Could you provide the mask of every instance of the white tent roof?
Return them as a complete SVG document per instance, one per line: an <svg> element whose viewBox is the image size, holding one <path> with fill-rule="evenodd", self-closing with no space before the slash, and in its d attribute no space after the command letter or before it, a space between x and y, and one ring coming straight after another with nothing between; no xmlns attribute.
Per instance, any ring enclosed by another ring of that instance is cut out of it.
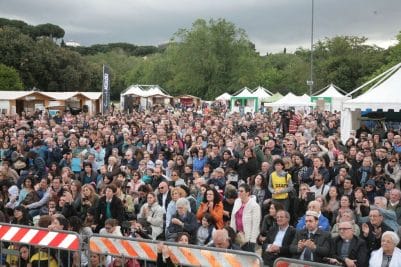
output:
<svg viewBox="0 0 401 267"><path fill-rule="evenodd" d="M381 83L376 85L371 88L365 93L354 99L348 100L343 103L343 108L349 108L350 110L361 109L361 110L372 109L372 111L376 111L378 109L383 109L384 112L390 109L397 111L401 110L401 64L399 64L398 69L389 77Z"/></svg>
<svg viewBox="0 0 401 267"><path fill-rule="evenodd" d="M311 97L308 95L306 94L304 94L300 97L306 101L310 102L311 101Z"/></svg>
<svg viewBox="0 0 401 267"><path fill-rule="evenodd" d="M290 92L287 95L275 102L265 104L266 106L275 107L306 107L315 106L315 103L311 102L309 97L308 101L304 96L297 96Z"/></svg>
<svg viewBox="0 0 401 267"><path fill-rule="evenodd" d="M128 95L132 95L141 96L143 92L141 88L137 85L133 85L131 86L122 94L123 96Z"/></svg>
<svg viewBox="0 0 401 267"><path fill-rule="evenodd" d="M166 97L171 98L171 96L167 94L157 85L145 86L137 85L133 85L126 89L126 90L122 95L122 96L129 95L133 95L141 97Z"/></svg>
<svg viewBox="0 0 401 267"><path fill-rule="evenodd" d="M79 92L83 95L92 100L97 100L101 98L102 94L102 92Z"/></svg>
<svg viewBox="0 0 401 267"><path fill-rule="evenodd" d="M339 92L335 87L333 84L330 84L328 88L323 92L318 95L313 96L316 97L322 97L339 98L349 98Z"/></svg>
<svg viewBox="0 0 401 267"><path fill-rule="evenodd" d="M253 90L253 96L258 97L260 99L264 99L270 97L272 94L266 89L260 86L256 88L254 92Z"/></svg>
<svg viewBox="0 0 401 267"><path fill-rule="evenodd" d="M215 100L222 101L220 100L224 101L227 101L231 99L232 95L229 94L225 92L226 93L224 93L221 95L215 98Z"/></svg>
<svg viewBox="0 0 401 267"><path fill-rule="evenodd" d="M143 94L140 96L145 97L152 97L156 96L165 97L171 98L171 96L163 92L159 86L156 86L152 87L147 90L143 90Z"/></svg>
<svg viewBox="0 0 401 267"><path fill-rule="evenodd" d="M236 95L233 96L237 97L255 97L252 93L248 87L244 87L241 91L241 92Z"/></svg>

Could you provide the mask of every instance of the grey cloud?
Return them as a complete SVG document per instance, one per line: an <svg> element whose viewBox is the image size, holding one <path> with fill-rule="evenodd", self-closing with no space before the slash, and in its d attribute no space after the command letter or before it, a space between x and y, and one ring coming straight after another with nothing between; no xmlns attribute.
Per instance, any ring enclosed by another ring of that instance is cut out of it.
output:
<svg viewBox="0 0 401 267"><path fill-rule="evenodd" d="M36 24L48 22L59 25L66 30L65 40L71 39L86 45L97 43L120 42L129 42L137 44L149 44L156 45L166 42L180 28L189 28L197 18L225 18L246 31L250 39L262 53L280 51L285 47L290 51L301 46L309 48L311 15L311 0L206 0L202 1L188 0L106 0L64 1L42 0L32 1L28 0L0 1L0 17L17 18L26 21L31 24ZM390 42L401 29L401 5L398 0L377 1L373 0L315 0L315 40L341 35L352 35L365 36L372 40L385 44Z"/></svg>

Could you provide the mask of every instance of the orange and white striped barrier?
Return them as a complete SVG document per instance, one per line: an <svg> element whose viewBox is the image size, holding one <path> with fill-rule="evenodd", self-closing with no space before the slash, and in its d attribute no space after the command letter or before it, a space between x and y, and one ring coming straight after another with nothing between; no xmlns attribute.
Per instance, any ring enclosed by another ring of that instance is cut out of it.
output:
<svg viewBox="0 0 401 267"><path fill-rule="evenodd" d="M235 267L246 266L251 267L262 266L263 264L261 259L255 254L232 250L228 250L224 251L202 247L197 248L194 246L185 247L173 245L169 243L166 243L170 251L170 257L173 263L180 265L191 266ZM145 240L135 240L124 238L119 238L100 236L91 236L89 243L90 253L103 254L131 258L135 258L143 260L153 261L157 261L157 243Z"/></svg>
<svg viewBox="0 0 401 267"><path fill-rule="evenodd" d="M51 248L69 250L76 251L80 250L80 240L77 234L65 232L60 232L52 231L42 228L37 228L18 226L0 224L0 239L2 242L21 243L28 244L32 246L48 247Z"/></svg>

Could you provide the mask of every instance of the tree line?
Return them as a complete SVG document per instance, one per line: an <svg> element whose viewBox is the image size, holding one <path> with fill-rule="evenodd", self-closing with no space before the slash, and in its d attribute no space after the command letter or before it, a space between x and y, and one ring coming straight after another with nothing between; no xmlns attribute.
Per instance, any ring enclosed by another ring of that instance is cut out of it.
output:
<svg viewBox="0 0 401 267"><path fill-rule="evenodd" d="M65 47L59 40L64 37L64 30L57 25L47 24L32 26L20 21L0 19L0 90L15 90L35 87L45 91L101 91L102 64L107 64L111 70L111 99L119 99L120 92L132 84L158 84L172 95L191 94L206 99L212 99L225 92L233 93L245 86L252 88L260 85L274 92L302 94L309 92L306 83L310 76L310 49L299 48L293 53L268 53L260 55L244 30L224 19L210 20L197 19L189 29L180 29L173 35L168 43L160 46L138 46L126 43L98 44L87 47ZM401 32L397 37L399 43L386 49L366 44L367 38L352 36L338 36L321 40L314 44L314 87L315 91L331 83L335 84L346 91L350 91L380 72L401 61Z"/></svg>

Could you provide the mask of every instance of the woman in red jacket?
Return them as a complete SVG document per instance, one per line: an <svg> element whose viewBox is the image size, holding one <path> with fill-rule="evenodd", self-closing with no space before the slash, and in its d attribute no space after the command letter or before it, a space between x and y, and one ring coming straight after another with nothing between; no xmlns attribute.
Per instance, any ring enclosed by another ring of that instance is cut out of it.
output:
<svg viewBox="0 0 401 267"><path fill-rule="evenodd" d="M201 204L198 210L196 215L198 220L201 221L205 213L210 213L215 223L215 225L217 229L221 229L224 227L223 214L223 204L221 200L220 194L213 188L208 188L205 193Z"/></svg>

